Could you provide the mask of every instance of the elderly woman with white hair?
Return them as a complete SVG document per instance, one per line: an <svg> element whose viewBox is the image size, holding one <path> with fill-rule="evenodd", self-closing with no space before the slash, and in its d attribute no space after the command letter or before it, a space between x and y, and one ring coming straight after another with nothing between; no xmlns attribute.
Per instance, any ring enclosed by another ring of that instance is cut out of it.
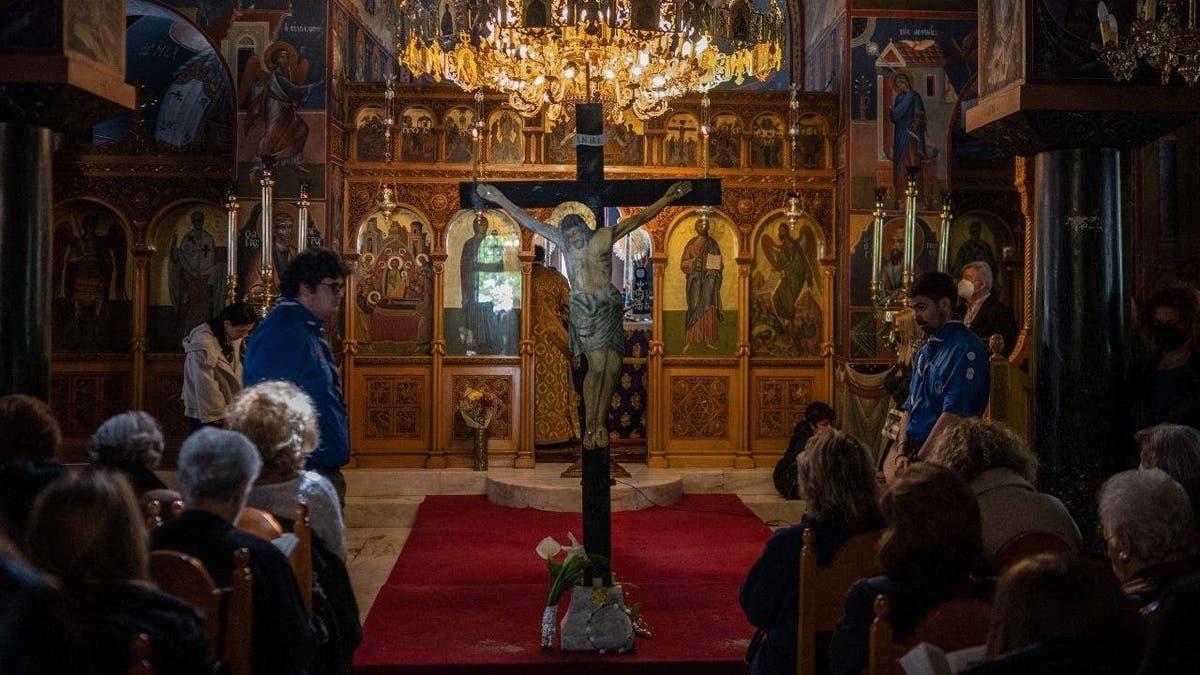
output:
<svg viewBox="0 0 1200 675"><path fill-rule="evenodd" d="M1113 571L1121 583L1123 592L1140 607L1143 614L1150 614L1156 609L1161 595L1173 582L1194 571L1197 534L1187 493L1177 482L1159 468L1137 471L1125 471L1112 476L1102 486L1098 497L1101 531Z"/></svg>
<svg viewBox="0 0 1200 675"><path fill-rule="evenodd" d="M253 672L295 675L308 672L315 646L315 640L296 580L286 557L270 542L236 529L234 525L244 505L249 488L259 473L262 463L252 444L240 433L205 426L188 438L181 447L178 464L180 487L186 507L185 513L151 532L151 550L173 550L198 558L218 586L229 586L232 577L234 552L242 548L248 549L253 583L253 604L251 659Z"/></svg>
<svg viewBox="0 0 1200 675"><path fill-rule="evenodd" d="M86 443L85 448L89 461L92 465L117 471L128 479L136 496L141 500L156 499L162 502L171 502L181 498L177 492L167 489L167 485L154 473L162 458L164 446L164 438L158 421L149 413L142 411L129 411L111 417L103 423Z"/></svg>
<svg viewBox="0 0 1200 675"><path fill-rule="evenodd" d="M346 556L344 523L336 490L330 481L319 473L304 470L305 461L319 443L319 427L312 401L304 391L289 382L272 380L261 382L240 392L226 410L225 424L229 429L241 432L254 444L262 460L262 470L248 497L247 504L289 521L295 518L297 506L302 501L306 503L313 532L326 548L344 561Z"/></svg>

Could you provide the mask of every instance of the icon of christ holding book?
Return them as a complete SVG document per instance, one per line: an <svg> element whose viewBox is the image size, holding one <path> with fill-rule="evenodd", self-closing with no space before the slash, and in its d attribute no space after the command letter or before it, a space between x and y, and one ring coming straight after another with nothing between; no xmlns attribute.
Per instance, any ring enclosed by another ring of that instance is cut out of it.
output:
<svg viewBox="0 0 1200 675"><path fill-rule="evenodd" d="M703 215L695 223L696 236L689 240L684 248L681 260L681 268L686 277L687 311L685 317L685 354L692 346L702 344L709 349L716 349L719 323L724 319L720 296L723 277L723 260L719 246L709 233L710 226L708 218Z"/></svg>

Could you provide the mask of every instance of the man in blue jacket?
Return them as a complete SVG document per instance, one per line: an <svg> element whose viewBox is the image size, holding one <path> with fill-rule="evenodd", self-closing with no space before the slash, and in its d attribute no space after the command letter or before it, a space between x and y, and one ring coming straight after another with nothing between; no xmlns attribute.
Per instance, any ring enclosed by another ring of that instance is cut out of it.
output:
<svg viewBox="0 0 1200 675"><path fill-rule="evenodd" d="M321 333L324 322L336 316L340 308L349 271L336 253L325 249L309 249L297 255L283 271L280 280L281 296L250 337L244 361L244 385L248 387L264 380L284 380L295 384L310 396L319 419L320 443L307 462L307 468L323 475L332 481L344 505L346 485L341 469L349 460L350 455L347 410L330 346Z"/></svg>
<svg viewBox="0 0 1200 675"><path fill-rule="evenodd" d="M913 309L918 325L930 337L915 356L908 399L902 407L905 412L902 424L904 455L910 458L923 457L932 441L954 424L960 418L982 416L988 404L990 375L988 354L981 340L961 322L951 320L957 289L952 277L940 272L930 272L919 277L907 291L909 306Z"/></svg>

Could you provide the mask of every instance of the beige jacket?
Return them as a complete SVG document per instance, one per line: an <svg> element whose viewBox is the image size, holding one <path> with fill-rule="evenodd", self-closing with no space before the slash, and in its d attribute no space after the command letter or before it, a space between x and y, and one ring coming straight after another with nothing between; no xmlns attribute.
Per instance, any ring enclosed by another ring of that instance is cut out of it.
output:
<svg viewBox="0 0 1200 675"><path fill-rule="evenodd" d="M1082 537L1077 526L1060 500L1051 495L1040 493L1025 479L1009 469L999 468L983 472L970 485L978 500L981 520L984 556L990 562L999 548L1014 537L1028 531L1046 531L1057 535L1070 545L1073 551L1079 551Z"/></svg>
<svg viewBox="0 0 1200 675"><path fill-rule="evenodd" d="M218 341L207 322L195 327L182 343L185 353L184 376L182 399L186 416L208 423L225 418L225 408L242 387L241 340L233 342L233 360L226 360Z"/></svg>

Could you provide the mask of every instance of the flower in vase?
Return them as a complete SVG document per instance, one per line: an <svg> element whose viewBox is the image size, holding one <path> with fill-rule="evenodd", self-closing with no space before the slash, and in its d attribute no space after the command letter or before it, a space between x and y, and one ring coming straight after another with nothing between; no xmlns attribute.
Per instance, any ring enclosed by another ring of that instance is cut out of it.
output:
<svg viewBox="0 0 1200 675"><path fill-rule="evenodd" d="M488 393L480 389L471 389L464 392L459 402L459 411L467 425L474 429L486 429L490 424L496 412L495 399Z"/></svg>
<svg viewBox="0 0 1200 675"><path fill-rule="evenodd" d="M589 567L603 563L607 560L601 556L588 554L572 533L568 532L571 546L563 546L552 537L546 537L537 546L535 550L540 557L546 560L550 579L550 586L546 606L556 606L565 590L582 582L584 573ZM565 553L561 560L555 560L559 555Z"/></svg>

